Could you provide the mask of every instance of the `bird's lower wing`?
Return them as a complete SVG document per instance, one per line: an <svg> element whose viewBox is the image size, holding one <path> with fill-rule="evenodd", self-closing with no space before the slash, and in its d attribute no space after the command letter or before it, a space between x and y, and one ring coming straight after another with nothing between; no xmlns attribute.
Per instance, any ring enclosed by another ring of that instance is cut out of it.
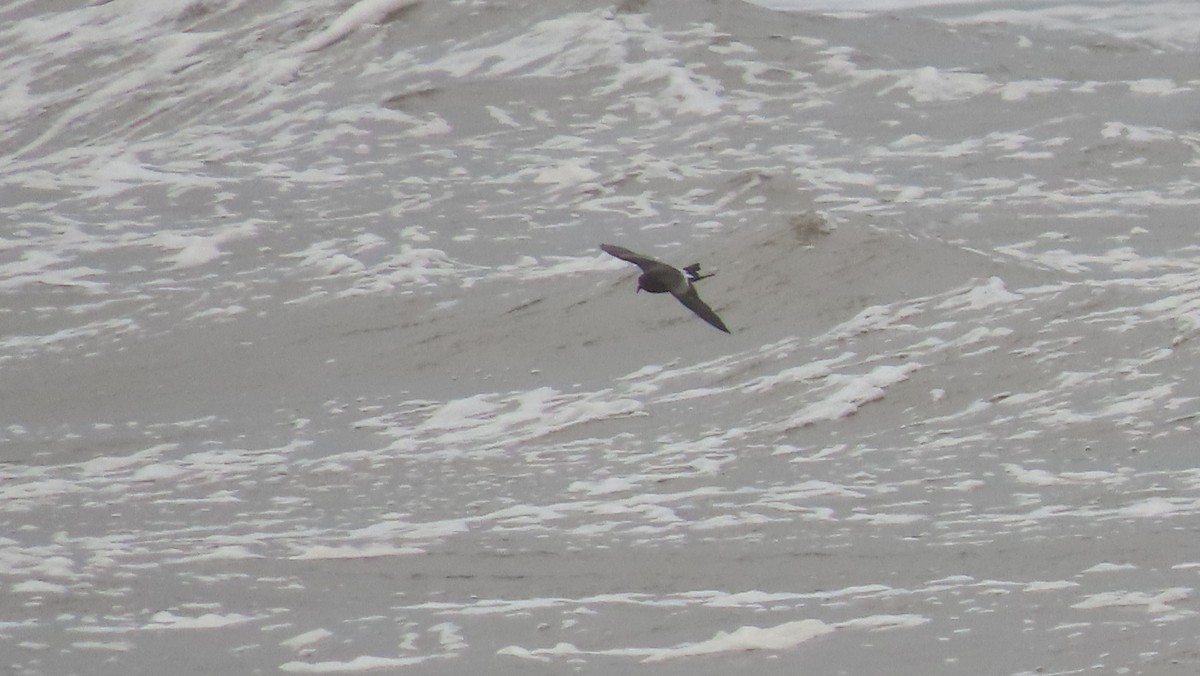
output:
<svg viewBox="0 0 1200 676"><path fill-rule="evenodd" d="M706 322L723 332L730 333L729 329L725 325L718 315L704 302L699 297L696 291L693 287L689 287L688 292L675 297L685 306Z"/></svg>

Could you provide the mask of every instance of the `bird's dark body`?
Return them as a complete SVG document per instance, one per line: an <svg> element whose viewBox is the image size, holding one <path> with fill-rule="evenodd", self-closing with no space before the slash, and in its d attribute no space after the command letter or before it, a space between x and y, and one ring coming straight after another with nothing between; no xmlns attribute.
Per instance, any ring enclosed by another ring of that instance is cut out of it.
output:
<svg viewBox="0 0 1200 676"><path fill-rule="evenodd" d="M648 274L643 273L638 279L638 289L646 291L650 293L667 293L671 290L669 286L660 280Z"/></svg>

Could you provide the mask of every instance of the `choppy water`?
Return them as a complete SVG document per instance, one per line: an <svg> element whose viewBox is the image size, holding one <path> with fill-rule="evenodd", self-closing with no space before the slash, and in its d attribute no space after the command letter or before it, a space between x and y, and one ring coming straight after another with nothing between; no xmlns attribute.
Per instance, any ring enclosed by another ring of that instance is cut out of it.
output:
<svg viewBox="0 0 1200 676"><path fill-rule="evenodd" d="M1199 475L1195 465L1195 339L1200 327L1196 17L1189 3L1160 2L1139 15L1123 3L881 4L784 13L741 2L517 3L113 2L78 8L31 0L0 9L0 546L0 651L11 674L412 671L416 673L715 672L920 673L1196 673ZM734 333L715 332L669 298L634 295L634 269L599 252L602 240L717 273L701 290Z"/></svg>

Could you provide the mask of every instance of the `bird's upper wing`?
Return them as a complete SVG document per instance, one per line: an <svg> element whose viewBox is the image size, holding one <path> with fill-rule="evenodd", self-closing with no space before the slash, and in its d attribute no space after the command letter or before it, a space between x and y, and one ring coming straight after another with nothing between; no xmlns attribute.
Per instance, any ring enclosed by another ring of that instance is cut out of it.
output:
<svg viewBox="0 0 1200 676"><path fill-rule="evenodd" d="M675 270L672 266L642 255L625 248L613 245L601 244L600 247L603 251L613 256L634 264L641 268L644 272L651 273L660 272L666 270Z"/></svg>
<svg viewBox="0 0 1200 676"><path fill-rule="evenodd" d="M718 315L704 302L700 298L694 287L689 285L688 291L683 294L676 294L675 297L685 306L709 324L726 333L730 332Z"/></svg>

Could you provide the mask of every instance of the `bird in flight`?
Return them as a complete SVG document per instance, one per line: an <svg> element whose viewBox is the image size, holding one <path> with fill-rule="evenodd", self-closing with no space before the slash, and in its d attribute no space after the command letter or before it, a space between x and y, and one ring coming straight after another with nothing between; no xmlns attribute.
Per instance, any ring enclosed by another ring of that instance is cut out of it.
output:
<svg viewBox="0 0 1200 676"><path fill-rule="evenodd" d="M650 293L670 293L685 306L702 319L716 328L726 333L730 332L718 315L698 296L694 283L712 276L699 274L700 264L696 263L680 269L654 259L638 254L623 247L601 244L600 248L605 252L615 257L637 265L642 271L637 281L637 291L645 290Z"/></svg>

